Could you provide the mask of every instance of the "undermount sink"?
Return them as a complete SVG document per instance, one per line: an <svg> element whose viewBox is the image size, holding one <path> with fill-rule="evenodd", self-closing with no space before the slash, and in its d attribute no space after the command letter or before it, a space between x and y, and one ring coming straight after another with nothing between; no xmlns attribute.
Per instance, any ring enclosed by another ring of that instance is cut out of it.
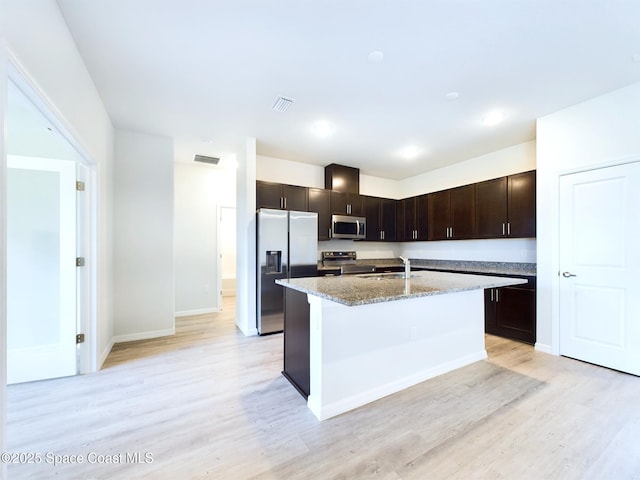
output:
<svg viewBox="0 0 640 480"><path fill-rule="evenodd" d="M357 277L365 279L373 279L377 280L390 279L406 279L405 274L403 273L378 273L380 274L375 274L357 275ZM408 278L413 278L418 276L413 274Z"/></svg>

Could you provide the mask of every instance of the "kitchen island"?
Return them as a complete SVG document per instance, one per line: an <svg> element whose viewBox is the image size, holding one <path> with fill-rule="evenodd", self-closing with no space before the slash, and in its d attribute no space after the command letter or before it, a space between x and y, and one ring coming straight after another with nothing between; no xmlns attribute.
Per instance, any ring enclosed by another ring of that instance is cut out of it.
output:
<svg viewBox="0 0 640 480"><path fill-rule="evenodd" d="M307 406L320 421L358 407L436 376L485 358L484 335L484 289L526 283L523 279L425 271L414 272L408 280L401 274L374 274L332 277L302 278L276 281L286 289L285 326L285 367L283 373L307 399Z"/></svg>

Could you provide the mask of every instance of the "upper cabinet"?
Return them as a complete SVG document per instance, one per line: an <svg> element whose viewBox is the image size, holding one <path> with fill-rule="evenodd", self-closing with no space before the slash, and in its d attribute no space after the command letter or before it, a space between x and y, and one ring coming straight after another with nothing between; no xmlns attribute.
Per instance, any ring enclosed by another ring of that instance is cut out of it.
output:
<svg viewBox="0 0 640 480"><path fill-rule="evenodd" d="M476 183L476 238L491 238L510 237L514 238L535 237L536 233L536 171L531 171Z"/></svg>
<svg viewBox="0 0 640 480"><path fill-rule="evenodd" d="M331 210L332 214L341 215L363 216L364 214L363 197L358 194L333 191L330 192L331 199Z"/></svg>
<svg viewBox="0 0 640 480"><path fill-rule="evenodd" d="M373 241L396 241L396 200L364 196L363 201L365 214L367 221L367 234L366 239Z"/></svg>
<svg viewBox="0 0 640 480"><path fill-rule="evenodd" d="M330 191L325 189L309 188L308 191L308 211L318 213L318 241L330 240L331 236L331 222L330 199Z"/></svg>
<svg viewBox="0 0 640 480"><path fill-rule="evenodd" d="M397 241L424 241L428 239L428 195L419 195L421 196L412 197L398 201L397 206L397 218L396 222L397 228Z"/></svg>
<svg viewBox="0 0 640 480"><path fill-rule="evenodd" d="M474 237L475 193L474 185L473 184L428 194L428 240L469 239Z"/></svg>
<svg viewBox="0 0 640 480"><path fill-rule="evenodd" d="M511 237L536 237L536 171L531 171L514 175L508 176L508 235Z"/></svg>
<svg viewBox="0 0 640 480"><path fill-rule="evenodd" d="M325 167L325 189L341 192L356 194L359 194L359 169L336 164L331 164Z"/></svg>
<svg viewBox="0 0 640 480"><path fill-rule="evenodd" d="M256 181L256 208L266 208L301 211L307 211L307 188L305 187L260 181Z"/></svg>

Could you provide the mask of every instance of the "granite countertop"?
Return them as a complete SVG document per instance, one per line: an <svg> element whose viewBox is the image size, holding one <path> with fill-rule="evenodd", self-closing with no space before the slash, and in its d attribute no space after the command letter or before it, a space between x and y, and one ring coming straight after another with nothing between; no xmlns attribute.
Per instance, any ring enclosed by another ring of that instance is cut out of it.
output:
<svg viewBox="0 0 640 480"><path fill-rule="evenodd" d="M511 275L536 276L536 263L498 262L470 261L446 260L410 259L411 266L418 268L447 270L472 273ZM360 259L355 262L360 265L373 265L379 268L390 267L401 267L402 263L399 259L393 258L386 259ZM320 260L318 263L318 270L331 270L339 267L334 266L324 266Z"/></svg>
<svg viewBox="0 0 640 480"><path fill-rule="evenodd" d="M321 277L301 278L276 280L277 284L339 303L348 306L354 306L400 300L410 298L445 294L456 292L480 289L493 288L526 283L526 280L513 278L428 271L417 271L412 273L411 278L406 280L393 274L346 275L334 277Z"/></svg>

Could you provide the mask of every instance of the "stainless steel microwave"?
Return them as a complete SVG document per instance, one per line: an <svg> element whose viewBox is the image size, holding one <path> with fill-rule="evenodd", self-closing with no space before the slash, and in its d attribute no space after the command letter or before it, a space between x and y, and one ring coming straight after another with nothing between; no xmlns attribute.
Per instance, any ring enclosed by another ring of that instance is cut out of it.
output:
<svg viewBox="0 0 640 480"><path fill-rule="evenodd" d="M366 217L361 217L338 215L332 215L332 238L341 239L366 239Z"/></svg>

